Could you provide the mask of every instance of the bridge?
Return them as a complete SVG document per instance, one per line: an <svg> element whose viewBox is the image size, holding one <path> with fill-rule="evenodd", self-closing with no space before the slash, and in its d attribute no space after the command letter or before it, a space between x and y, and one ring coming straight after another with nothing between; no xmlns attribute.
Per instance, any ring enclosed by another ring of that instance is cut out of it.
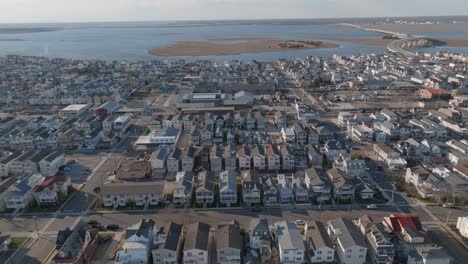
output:
<svg viewBox="0 0 468 264"><path fill-rule="evenodd" d="M341 23L337 25L352 27L358 29L363 30L385 34L395 36L398 38L387 45L387 49L391 52L395 53L399 53L405 56L410 58L417 57L417 54L408 50L409 49L414 48L429 47L434 43L426 37L422 36L414 36L404 33L381 29L375 28L369 28L358 25L346 23Z"/></svg>

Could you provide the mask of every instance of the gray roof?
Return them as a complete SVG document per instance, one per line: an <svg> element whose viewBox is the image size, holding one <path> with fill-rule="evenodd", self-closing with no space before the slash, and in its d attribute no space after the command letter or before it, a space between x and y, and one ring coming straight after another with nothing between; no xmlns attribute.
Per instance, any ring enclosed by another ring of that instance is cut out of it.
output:
<svg viewBox="0 0 468 264"><path fill-rule="evenodd" d="M190 224L188 228L185 236L184 251L195 249L197 249L207 251L208 249L209 235L210 227L208 224L197 222L198 223Z"/></svg>
<svg viewBox="0 0 468 264"><path fill-rule="evenodd" d="M63 151L59 150L58 150L54 152L49 155L44 159L49 162L50 162L54 160L61 155L65 154L64 153Z"/></svg>
<svg viewBox="0 0 468 264"><path fill-rule="evenodd" d="M332 228L339 231L339 233L335 233L335 235L340 242L343 246L345 248L356 246L366 247L366 245L363 234L360 231L352 222L350 219L344 218L339 218L328 221L328 225L334 227Z"/></svg>
<svg viewBox="0 0 468 264"><path fill-rule="evenodd" d="M217 249L225 249L229 248L233 249L237 249L241 250L242 246L241 238L240 229L239 225L235 224L227 224L229 225L220 226L216 234L216 237Z"/></svg>
<svg viewBox="0 0 468 264"><path fill-rule="evenodd" d="M168 226L164 226L160 228L159 233L164 233L166 234L166 238L165 242L161 245L158 247L173 251L177 251L178 246L181 241L183 226L184 225L173 223L169 223L167 230L166 227Z"/></svg>
<svg viewBox="0 0 468 264"><path fill-rule="evenodd" d="M278 242L283 250L285 249L300 250L305 250L304 244L302 240L302 237L297 228L296 224L293 222L282 221L284 222L279 222L275 224L275 231L277 238Z"/></svg>
<svg viewBox="0 0 468 264"><path fill-rule="evenodd" d="M263 219L255 218L250 220L249 229L253 232L269 232L269 230L268 219L262 218Z"/></svg>
<svg viewBox="0 0 468 264"><path fill-rule="evenodd" d="M326 229L325 225L321 222L317 221L313 221L308 224L307 236L308 240L310 238L312 241L314 248L317 249L325 247L333 248L333 243L326 230Z"/></svg>
<svg viewBox="0 0 468 264"><path fill-rule="evenodd" d="M145 194L163 194L164 190L164 182L127 182L123 183L108 183L104 185L101 191L101 195L122 195Z"/></svg>

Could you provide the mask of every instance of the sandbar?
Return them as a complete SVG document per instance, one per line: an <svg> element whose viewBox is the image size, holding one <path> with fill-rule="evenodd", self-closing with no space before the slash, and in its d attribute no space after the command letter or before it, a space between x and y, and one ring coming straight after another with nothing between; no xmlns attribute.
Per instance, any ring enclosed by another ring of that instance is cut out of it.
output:
<svg viewBox="0 0 468 264"><path fill-rule="evenodd" d="M288 40L268 38L264 38L244 37L236 38L213 38L207 41L183 41L170 45L153 49L149 51L150 54L163 57L170 56L199 56L222 55L237 55L246 53L270 52L309 49L332 48L338 47L338 45L330 43L325 43L320 41Z"/></svg>

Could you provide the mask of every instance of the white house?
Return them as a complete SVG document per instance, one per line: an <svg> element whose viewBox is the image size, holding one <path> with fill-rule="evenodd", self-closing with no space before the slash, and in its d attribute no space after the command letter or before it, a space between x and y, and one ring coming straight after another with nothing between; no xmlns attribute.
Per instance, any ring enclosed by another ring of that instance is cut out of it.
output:
<svg viewBox="0 0 468 264"><path fill-rule="evenodd" d="M42 174L46 176L54 175L54 174L58 172L59 168L65 164L66 160L65 161L65 156L63 151L57 150L44 158L44 159L39 162L39 166Z"/></svg>
<svg viewBox="0 0 468 264"><path fill-rule="evenodd" d="M186 172L178 172L176 176L176 180L174 190L173 196L173 200L174 204L185 204L185 203L190 201L193 191L193 187L194 176L193 172L189 171L184 171Z"/></svg>
<svg viewBox="0 0 468 264"><path fill-rule="evenodd" d="M136 206L143 206L145 209L149 206L157 206L164 198L164 182L126 182L122 183L105 183L100 192L104 207L111 207L115 209L121 206L127 206L133 202Z"/></svg>
<svg viewBox="0 0 468 264"><path fill-rule="evenodd" d="M337 262L340 264L362 264L366 263L367 248L363 234L359 230L352 222L350 219L338 218L339 219L334 219L327 222L327 232L334 242L337 258Z"/></svg>
<svg viewBox="0 0 468 264"><path fill-rule="evenodd" d="M237 185L236 181L237 175L235 170L228 170L220 172L219 176L220 180L219 185L220 203L225 205L229 207L237 203Z"/></svg>
<svg viewBox="0 0 468 264"><path fill-rule="evenodd" d="M153 245L153 230L155 223L153 220L142 219L139 223L128 227L125 233L125 240L122 246L122 250L121 250L116 253L115 264L126 264L141 263L143 264L148 263L151 252Z"/></svg>
<svg viewBox="0 0 468 264"><path fill-rule="evenodd" d="M153 260L153 264L158 264L177 263L180 256L182 250L183 238L183 226L179 224L173 223L169 223L171 224L163 225L154 229L154 245L152 251Z"/></svg>
<svg viewBox="0 0 468 264"><path fill-rule="evenodd" d="M32 174L34 175L23 176L18 179L15 183L8 188L4 195L5 206L9 209L13 209L17 211L26 208L29 204L34 198L34 190L33 190L35 186L42 183L43 179L42 174Z"/></svg>
<svg viewBox="0 0 468 264"><path fill-rule="evenodd" d="M66 198L68 194L68 189L71 184L70 176L64 175L55 175L53 176L49 176L45 177L42 183L34 187L34 193L37 204L42 207L47 206L51 206L58 205L60 202L59 197Z"/></svg>
<svg viewBox="0 0 468 264"><path fill-rule="evenodd" d="M305 249L301 234L299 232L295 223L293 222L282 221L275 223L275 236L277 241L280 259L280 262L284 264L303 263L305 262Z"/></svg>
<svg viewBox="0 0 468 264"><path fill-rule="evenodd" d="M306 251L310 261L310 263L333 263L335 260L335 251L333 243L327 232L325 225L322 222L314 221L308 223L307 227L306 238L305 245L306 243Z"/></svg>

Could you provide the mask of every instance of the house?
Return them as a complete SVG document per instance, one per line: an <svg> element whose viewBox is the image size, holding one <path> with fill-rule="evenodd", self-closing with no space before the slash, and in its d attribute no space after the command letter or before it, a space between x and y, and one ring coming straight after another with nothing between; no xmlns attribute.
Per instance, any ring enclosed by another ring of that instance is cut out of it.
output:
<svg viewBox="0 0 468 264"><path fill-rule="evenodd" d="M366 263L367 247L364 237L358 228L354 225L350 219L344 218L337 218L327 222L327 231L335 246L336 254L337 258L337 262L341 264L362 264Z"/></svg>
<svg viewBox="0 0 468 264"><path fill-rule="evenodd" d="M125 232L125 239L122 246L122 250L117 251L115 259L115 264L148 263L149 262L150 254L151 254L154 240L153 231L155 224L154 220L148 219L149 220L143 219L135 225L128 226Z"/></svg>
<svg viewBox="0 0 468 264"><path fill-rule="evenodd" d="M305 238L305 243L306 255L309 263L334 263L335 259L335 250L333 242L327 232L326 226L321 222L317 221L308 222Z"/></svg>
<svg viewBox="0 0 468 264"><path fill-rule="evenodd" d="M55 175L53 176L49 176L45 177L42 183L34 187L34 195L38 206L42 207L53 206L57 206L60 202L60 198L64 199L68 194L68 189L71 185L71 181L69 176L65 175Z"/></svg>
<svg viewBox="0 0 468 264"><path fill-rule="evenodd" d="M344 161L344 171L346 172L347 176L352 178L356 177L360 177L364 175L366 172L366 164L364 160L355 159L352 159Z"/></svg>
<svg viewBox="0 0 468 264"><path fill-rule="evenodd" d="M355 224L357 225L361 232L365 237L366 242L368 249L368 255L371 263L376 264L389 264L394 263L395 257L395 248L392 242L392 235L386 228L382 222L375 222L370 216L364 215L357 220Z"/></svg>
<svg viewBox="0 0 468 264"><path fill-rule="evenodd" d="M325 179L319 176L316 169L312 168L310 168L305 171L305 177L304 181L306 185L309 190L310 195L312 199L320 204L327 202L330 200L331 190L331 188Z"/></svg>
<svg viewBox="0 0 468 264"><path fill-rule="evenodd" d="M464 217L458 217L456 227L458 230L461 236L468 238L468 216Z"/></svg>
<svg viewBox="0 0 468 264"><path fill-rule="evenodd" d="M236 223L230 223L232 224L220 225L216 233L216 246L217 264L241 264L242 248L242 239L240 230L240 226Z"/></svg>
<svg viewBox="0 0 468 264"><path fill-rule="evenodd" d="M450 94L447 90L438 88L425 88L427 89L423 89L420 91L420 95L422 99L433 100L446 100L450 99L451 95Z"/></svg>
<svg viewBox="0 0 468 264"><path fill-rule="evenodd" d="M178 224L174 223L163 225L158 228L160 229L155 229L154 240L154 244L152 250L153 264L178 263L182 252L183 236L183 225Z"/></svg>
<svg viewBox="0 0 468 264"><path fill-rule="evenodd" d="M293 128L295 136L295 142L302 145L306 145L308 142L308 134L304 128L298 123L294 123Z"/></svg>
<svg viewBox="0 0 468 264"><path fill-rule="evenodd" d="M167 169L168 172L176 172L180 171L180 167L181 159L182 152L180 148L176 147L174 147L174 148L170 153L168 156L166 161Z"/></svg>
<svg viewBox="0 0 468 264"><path fill-rule="evenodd" d="M245 180L243 180L242 185L242 193L243 201L245 206L259 205L261 202L261 187L260 183L257 178L256 176L255 179Z"/></svg>
<svg viewBox="0 0 468 264"><path fill-rule="evenodd" d="M214 172L208 171L202 171L198 174L198 178L197 182L198 182L195 192L196 200L196 202L204 207L208 207L214 203L215 189L215 181Z"/></svg>
<svg viewBox="0 0 468 264"><path fill-rule="evenodd" d="M305 249L301 234L299 232L295 223L293 222L282 221L275 223L275 236L278 247L280 262L284 264L301 263L305 263Z"/></svg>
<svg viewBox="0 0 468 264"><path fill-rule="evenodd" d="M174 190L173 196L173 200L174 204L181 205L186 204L184 203L190 202L191 197L192 199L193 187L192 189L194 179L194 175L192 171L186 171L184 172L178 172L176 176L176 180Z"/></svg>
<svg viewBox="0 0 468 264"><path fill-rule="evenodd" d="M96 116L103 116L114 115L118 109L122 106L119 102L111 101L104 103L98 107L94 110Z"/></svg>
<svg viewBox="0 0 468 264"><path fill-rule="evenodd" d="M79 116L80 115L86 111L88 107L88 105L84 104L71 104L73 105L68 105L68 106L60 110L59 111L59 116L62 118L66 118Z"/></svg>
<svg viewBox="0 0 468 264"><path fill-rule="evenodd" d="M83 222L79 222L68 237L51 261L52 264L77 263L88 263L90 262L98 243L98 230L94 229L88 229Z"/></svg>
<svg viewBox="0 0 468 264"><path fill-rule="evenodd" d="M332 194L333 197L335 201L339 203L341 201L353 201L355 197L355 189L353 185L344 177L343 176L341 172L335 168L332 169L328 171L327 172L327 176L328 175L333 187Z"/></svg>
<svg viewBox="0 0 468 264"><path fill-rule="evenodd" d="M262 145L256 145L252 148L251 153L253 160L253 169L259 171L264 171L266 168L266 164L265 147Z"/></svg>
<svg viewBox="0 0 468 264"><path fill-rule="evenodd" d="M211 258L211 248L209 248L209 240L210 226L207 224L198 222L188 226L185 235L185 240L183 250L183 264L208 264Z"/></svg>
<svg viewBox="0 0 468 264"><path fill-rule="evenodd" d="M211 147L210 152L210 170L214 172L220 172L223 168L223 151L219 146L215 145Z"/></svg>
<svg viewBox="0 0 468 264"><path fill-rule="evenodd" d="M239 169L242 170L249 170L251 167L251 153L250 148L249 146L244 144L245 145L240 146L239 150L237 152L237 157L239 164Z"/></svg>
<svg viewBox="0 0 468 264"><path fill-rule="evenodd" d="M181 170L184 171L193 171L195 162L195 158L196 150L193 146L190 146L183 149L181 156L181 163L182 165Z"/></svg>
<svg viewBox="0 0 468 264"><path fill-rule="evenodd" d="M267 177L262 177L262 181L263 199L263 204L266 206L270 206L277 205L278 203L278 189L277 185L273 180L271 176L265 176Z"/></svg>
<svg viewBox="0 0 468 264"><path fill-rule="evenodd" d="M386 163L387 166L392 169L401 168L405 167L407 163L405 159L401 158L401 157L397 152L392 150L391 148L384 144L374 144L373 149L378 159Z"/></svg>
<svg viewBox="0 0 468 264"><path fill-rule="evenodd" d="M237 159L236 148L234 145L230 144L226 146L223 151L224 167L227 170L236 170L237 168Z"/></svg>
<svg viewBox="0 0 468 264"><path fill-rule="evenodd" d="M291 204L294 200L294 192L292 184L291 177L286 178L286 175L282 174L278 174L277 176L278 182L277 186L278 190L278 199L280 203Z"/></svg>
<svg viewBox="0 0 468 264"><path fill-rule="evenodd" d="M249 234L249 245L251 249L258 250L261 256L266 255L271 255L271 235L269 227L268 220L264 218L261 219L257 218L252 218L250 221L248 230Z"/></svg>
<svg viewBox="0 0 468 264"><path fill-rule="evenodd" d="M18 157L22 154L22 153L18 151L16 152L9 152L8 155L3 156L1 160L0 161L0 177L5 177L13 173L9 172L12 170L10 169L15 162Z"/></svg>
<svg viewBox="0 0 468 264"><path fill-rule="evenodd" d="M308 190L308 188L304 181L299 176L295 175L292 178L292 183L293 191L296 203L305 203L309 202L310 196Z"/></svg>
<svg viewBox="0 0 468 264"><path fill-rule="evenodd" d="M0 182L0 212L4 212L6 210L5 197L8 193L9 192L7 192L10 187L16 183L17 179L13 177L10 177L3 180Z"/></svg>
<svg viewBox="0 0 468 264"><path fill-rule="evenodd" d="M124 207L133 204L147 208L150 206L158 206L163 200L165 195L164 192L164 182L122 182L120 183L105 183L100 191L100 195L103 202L103 206L116 209L120 206Z"/></svg>
<svg viewBox="0 0 468 264"><path fill-rule="evenodd" d="M327 159L330 161L333 161L338 158L340 154L345 154L348 152L347 151L343 142L342 141L332 140L331 141L327 141L324 147Z"/></svg>
<svg viewBox="0 0 468 264"><path fill-rule="evenodd" d="M308 165L310 167L318 168L322 168L323 162L323 155L316 150L312 145L307 145L309 146L306 146L307 151L307 155Z"/></svg>
<svg viewBox="0 0 468 264"><path fill-rule="evenodd" d="M221 172L219 175L220 182L219 183L219 189L220 203L225 205L228 207L237 203L237 184L236 182L237 174L235 170L228 170Z"/></svg>
<svg viewBox="0 0 468 264"><path fill-rule="evenodd" d="M59 168L63 166L64 165L66 161L64 152L60 150L56 150L39 162L39 166L41 170L42 175L47 176L56 174L59 170Z"/></svg>
<svg viewBox="0 0 468 264"><path fill-rule="evenodd" d="M268 144L264 146L267 165L269 171L278 172L281 168L281 157L279 154L278 148L277 147L270 144Z"/></svg>
<svg viewBox="0 0 468 264"><path fill-rule="evenodd" d="M296 139L296 134L295 136L294 128L292 127L285 127L287 128L282 128L280 134L282 139L284 143L290 143L288 144L295 143Z"/></svg>
<svg viewBox="0 0 468 264"><path fill-rule="evenodd" d="M8 209L13 209L17 211L21 210L27 207L34 198L34 187L37 185L42 183L43 179L40 173L19 177L19 179L5 191L4 196L5 207Z"/></svg>
<svg viewBox="0 0 468 264"><path fill-rule="evenodd" d="M290 171L295 169L295 160L294 151L290 145L282 145L280 150L281 154L281 159L282 169L286 171Z"/></svg>
<svg viewBox="0 0 468 264"><path fill-rule="evenodd" d="M418 166L413 168L407 168L405 179L406 182L413 185L416 189L419 195L420 195L424 198L429 198L434 196L434 193L440 190L441 182L437 177L429 172L421 166Z"/></svg>
<svg viewBox="0 0 468 264"><path fill-rule="evenodd" d="M166 161L169 155L169 152L167 148L163 147L159 147L151 156L150 161L152 169L152 173L154 177L158 177L156 178L162 177L166 174L167 170Z"/></svg>
<svg viewBox="0 0 468 264"><path fill-rule="evenodd" d="M444 248L436 245L429 245L425 246L417 247L411 253L408 257L407 264L427 264L431 263L438 264L450 264L453 262L453 258L448 255Z"/></svg>

